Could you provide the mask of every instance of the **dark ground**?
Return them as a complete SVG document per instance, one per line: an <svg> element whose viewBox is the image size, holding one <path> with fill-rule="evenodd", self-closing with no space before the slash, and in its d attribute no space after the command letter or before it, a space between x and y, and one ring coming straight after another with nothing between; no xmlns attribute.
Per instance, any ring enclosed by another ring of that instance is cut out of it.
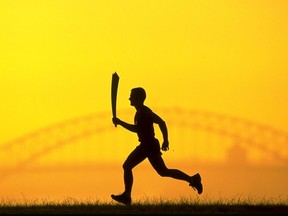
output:
<svg viewBox="0 0 288 216"><path fill-rule="evenodd" d="M122 215L137 215L135 214L144 215L177 215L181 214L192 215L252 215L288 215L288 205L182 205L176 204L168 205L138 204L127 206L115 204L116 205L106 204L108 205L102 204L100 205L61 205L29 206L4 206L0 207L0 214L5 215L9 214L12 215L17 215L22 214L33 215L37 214L38 215L111 215L115 214Z"/></svg>

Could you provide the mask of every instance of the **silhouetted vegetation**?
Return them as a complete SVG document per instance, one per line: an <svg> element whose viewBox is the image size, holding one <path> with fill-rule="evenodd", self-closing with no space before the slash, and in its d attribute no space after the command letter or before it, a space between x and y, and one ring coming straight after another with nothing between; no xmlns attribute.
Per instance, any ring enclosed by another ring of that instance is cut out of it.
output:
<svg viewBox="0 0 288 216"><path fill-rule="evenodd" d="M108 214L106 215L117 214L129 214L133 215L138 214L165 214L169 215L178 214L187 214L191 215L206 214L264 214L269 214L273 215L286 214L288 213L288 201L279 199L277 200L266 200L268 199L258 200L250 199L242 200L237 198L234 200L224 200L212 201L206 200L204 201L183 199L179 201L156 199L135 200L131 205L124 205L111 201L112 202L89 201L79 201L69 198L61 202L39 201L40 200L32 201L27 201L18 203L9 201L2 201L0 208L0 214L50 214L58 214L85 215L83 214L99 215Z"/></svg>

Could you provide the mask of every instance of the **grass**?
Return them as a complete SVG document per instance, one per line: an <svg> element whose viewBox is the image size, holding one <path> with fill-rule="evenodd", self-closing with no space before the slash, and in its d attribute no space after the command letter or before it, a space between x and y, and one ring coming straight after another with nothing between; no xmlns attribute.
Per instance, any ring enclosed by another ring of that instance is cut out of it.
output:
<svg viewBox="0 0 288 216"><path fill-rule="evenodd" d="M242 198L238 195L235 199L225 200L226 199L210 200L207 197L203 199L194 199L182 198L179 200L168 200L161 198L146 198L139 200L134 200L132 205L127 206L113 202L101 202L98 200L87 200L81 201L71 198L67 198L62 201L38 200L28 200L24 198L20 201L4 200L0 203L0 214L22 214L33 215L37 214L48 215L56 214L67 215L108 215L115 214L136 215L134 214L151 215L170 215L187 214L192 215L207 214L211 215L234 214L258 214L273 215L288 214L288 199L276 198L258 198L256 197Z"/></svg>

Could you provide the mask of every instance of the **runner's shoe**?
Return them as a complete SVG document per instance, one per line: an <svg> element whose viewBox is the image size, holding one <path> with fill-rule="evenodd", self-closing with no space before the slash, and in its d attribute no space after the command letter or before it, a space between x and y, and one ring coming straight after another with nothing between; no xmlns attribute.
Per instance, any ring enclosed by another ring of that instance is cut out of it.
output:
<svg viewBox="0 0 288 216"><path fill-rule="evenodd" d="M198 194L201 194L203 191L203 187L201 181L201 177L199 173L196 174L192 176L191 175L191 180L189 186L190 186L195 190L197 190Z"/></svg>
<svg viewBox="0 0 288 216"><path fill-rule="evenodd" d="M116 201L126 205L130 205L131 203L131 197L127 197L127 196L123 194L119 195L115 195L113 194L111 195L112 199L114 199Z"/></svg>

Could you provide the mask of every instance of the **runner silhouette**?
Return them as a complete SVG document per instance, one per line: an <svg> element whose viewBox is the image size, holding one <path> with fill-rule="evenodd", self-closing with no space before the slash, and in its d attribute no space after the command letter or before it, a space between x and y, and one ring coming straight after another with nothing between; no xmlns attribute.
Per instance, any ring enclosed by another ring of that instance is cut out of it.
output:
<svg viewBox="0 0 288 216"><path fill-rule="evenodd" d="M119 195L112 194L111 197L116 201L127 205L131 204L131 194L133 182L133 174L132 169L147 158L152 166L161 177L169 177L188 182L190 186L200 194L202 193L203 189L201 181L201 177L199 173L192 176L190 176L183 172L177 169L171 169L167 168L162 157L161 149L165 151L169 150L168 131L165 121L155 113L148 107L143 104L146 98L146 92L142 87L132 88L129 100L130 100L130 105L136 107L136 113L134 117L134 124L130 124L123 121L116 117L112 117L113 124L122 126L124 128L132 132L137 133L140 144L130 153L123 165L124 173L124 181L125 189L123 193ZM155 136L153 123L158 124L163 137L163 143L161 148L158 140Z"/></svg>

